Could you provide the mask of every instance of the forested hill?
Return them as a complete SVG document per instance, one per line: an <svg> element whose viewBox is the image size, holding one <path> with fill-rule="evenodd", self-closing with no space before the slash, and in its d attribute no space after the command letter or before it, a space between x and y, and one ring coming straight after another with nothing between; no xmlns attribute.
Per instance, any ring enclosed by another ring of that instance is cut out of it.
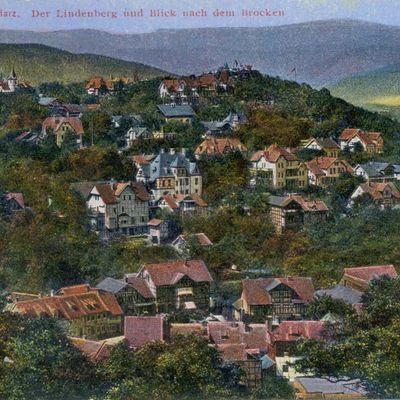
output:
<svg viewBox="0 0 400 400"><path fill-rule="evenodd" d="M44 82L58 81L63 83L80 82L85 80L92 75L113 76L126 76L131 77L137 74L142 78L149 78L164 75L163 71L143 64L116 59L108 57L90 54L75 54L52 47L36 44L0 44L0 74L7 76L14 66L17 74L20 79L28 81L35 85Z"/></svg>

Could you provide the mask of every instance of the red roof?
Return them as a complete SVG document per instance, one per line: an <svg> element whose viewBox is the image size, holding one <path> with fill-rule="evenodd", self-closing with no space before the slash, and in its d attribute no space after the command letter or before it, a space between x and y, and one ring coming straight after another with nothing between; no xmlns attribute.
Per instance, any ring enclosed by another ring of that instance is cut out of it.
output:
<svg viewBox="0 0 400 400"><path fill-rule="evenodd" d="M365 145L374 144L375 144L377 140L381 137L381 133L379 132L369 132L363 131L359 129L350 129L348 128L343 131L339 138L341 141L345 141L347 142L354 138L356 135Z"/></svg>
<svg viewBox="0 0 400 400"><path fill-rule="evenodd" d="M88 285L77 285L60 289L55 296L45 297L37 299L17 302L15 305L16 309L20 314L25 315L40 316L45 315L51 317L56 317L64 319L72 319L79 318L86 315L94 315L104 313L110 313L115 316L122 316L122 311L116 299L113 294L92 288Z"/></svg>
<svg viewBox="0 0 400 400"><path fill-rule="evenodd" d="M156 264L146 264L140 269L139 276L145 271L147 271L155 286L174 285L185 276L195 282L212 282L213 280L205 264L202 260L176 260L178 261L173 261Z"/></svg>
<svg viewBox="0 0 400 400"><path fill-rule="evenodd" d="M140 295L146 299L154 299L154 295L151 290L146 281L143 279L136 276L128 276L126 279L127 283L129 283Z"/></svg>
<svg viewBox="0 0 400 400"><path fill-rule="evenodd" d="M258 161L263 155L267 161L274 163L281 157L285 158L288 161L297 161L299 160L295 155L280 147L275 144L269 146L266 150L263 150L255 152L251 158L251 161Z"/></svg>
<svg viewBox="0 0 400 400"><path fill-rule="evenodd" d="M210 341L216 344L238 343L242 343L244 342L243 338L245 329L244 322L236 322L226 321L222 322L218 321L210 321L207 326L207 331Z"/></svg>
<svg viewBox="0 0 400 400"><path fill-rule="evenodd" d="M82 123L80 119L76 117L47 117L44 121L42 125L42 129L45 131L48 129L52 129L55 133L59 130L62 125L66 124L70 125L75 133L80 135L84 133Z"/></svg>
<svg viewBox="0 0 400 400"><path fill-rule="evenodd" d="M22 210L25 206L23 195L22 193L14 192L9 192L5 194L5 200L8 201L14 200L20 207Z"/></svg>
<svg viewBox="0 0 400 400"><path fill-rule="evenodd" d="M368 193L374 200L379 200L383 198L385 189L389 188L393 197L400 199L400 192L395 185L391 182L374 182L368 181L368 182L361 184L360 185L360 186L364 193Z"/></svg>
<svg viewBox="0 0 400 400"><path fill-rule="evenodd" d="M314 287L311 278L301 277L293 277L289 278L268 278L248 279L242 280L243 291L242 292L242 296L249 305L267 305L272 303L272 299L269 293L269 291L281 284L291 288L295 293L299 302L309 302L314 296Z"/></svg>
<svg viewBox="0 0 400 400"><path fill-rule="evenodd" d="M355 128L346 128L341 134L339 138L340 140L347 141L351 139L358 134L362 130Z"/></svg>
<svg viewBox="0 0 400 400"><path fill-rule="evenodd" d="M350 268L345 268L343 274L344 276L348 276L354 278L367 282L367 283L376 278L382 277L383 276L387 276L393 279L397 278L398 276L397 272L393 264L388 265L374 266L365 266Z"/></svg>
<svg viewBox="0 0 400 400"><path fill-rule="evenodd" d="M110 356L112 346L105 341L96 341L79 338L72 337L70 339L73 345L77 347L86 357L90 361L95 363L107 358Z"/></svg>
<svg viewBox="0 0 400 400"><path fill-rule="evenodd" d="M179 194L171 196L172 195L165 195L161 196L161 199L165 201L166 205L173 210L178 209L179 209L179 203L183 202L185 200L191 200L199 207L206 207L209 205L197 194L194 193L190 194Z"/></svg>
<svg viewBox="0 0 400 400"><path fill-rule="evenodd" d="M351 166L346 162L348 161L343 160L333 157L317 157L312 160L308 162L306 162L307 168L316 175L325 175L325 171L328 169L337 161L341 164L345 171L351 173L353 170Z"/></svg>
<svg viewBox="0 0 400 400"><path fill-rule="evenodd" d="M234 362L235 361L243 361L247 360L247 354L245 346L245 344L219 344L218 346L217 344L217 349L221 352L221 356L222 360L226 362L230 361Z"/></svg>
<svg viewBox="0 0 400 400"><path fill-rule="evenodd" d="M125 316L124 331L124 336L130 347L140 347L150 342L163 341L163 318L160 316L145 317L135 316Z"/></svg>
<svg viewBox="0 0 400 400"><path fill-rule="evenodd" d="M322 321L306 321L303 320L299 321L282 321L279 326L270 332L269 337L271 344L275 342L287 342L296 341L301 339L316 340L321 339L324 326L325 323Z"/></svg>

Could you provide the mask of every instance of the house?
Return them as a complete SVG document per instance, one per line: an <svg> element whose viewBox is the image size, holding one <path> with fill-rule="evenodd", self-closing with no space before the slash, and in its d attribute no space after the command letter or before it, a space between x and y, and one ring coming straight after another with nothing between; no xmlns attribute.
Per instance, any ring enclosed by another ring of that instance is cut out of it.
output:
<svg viewBox="0 0 400 400"><path fill-rule="evenodd" d="M339 141L341 150L348 148L352 151L356 150L356 146L360 146L361 150L371 154L382 153L384 143L382 135L380 132L368 132L355 128L348 128L343 131L339 137Z"/></svg>
<svg viewBox="0 0 400 400"><path fill-rule="evenodd" d="M319 151L324 153L327 157L332 157L336 158L339 157L340 151L340 146L331 138L312 138L304 143L303 148L309 150Z"/></svg>
<svg viewBox="0 0 400 400"><path fill-rule="evenodd" d="M45 136L51 131L56 137L56 142L58 146L60 146L68 133L75 134L77 143L80 147L82 144L82 139L84 132L81 120L75 117L47 117L42 124L42 135Z"/></svg>
<svg viewBox="0 0 400 400"><path fill-rule="evenodd" d="M183 252L187 249L189 244L193 244L197 246L201 246L205 247L212 246L213 244L209 238L203 233L194 233L196 234L180 235L172 242L172 246L179 252Z"/></svg>
<svg viewBox="0 0 400 400"><path fill-rule="evenodd" d="M308 183L307 174L307 170L305 164L292 153L274 144L264 150L258 151L253 154L250 159L251 165L250 171L252 178L250 183L254 185L259 182L275 188L306 188Z"/></svg>
<svg viewBox="0 0 400 400"><path fill-rule="evenodd" d="M195 113L192 108L188 105L180 105L173 104L169 105L158 105L157 107L159 112L163 118L166 123L174 121L184 123L192 123L195 116Z"/></svg>
<svg viewBox="0 0 400 400"><path fill-rule="evenodd" d="M243 113L238 113L230 112L226 118L220 121L202 121L201 123L206 131L206 135L216 136L220 136L225 134L230 131L233 131L238 129L240 125L244 124L248 121Z"/></svg>
<svg viewBox="0 0 400 400"><path fill-rule="evenodd" d="M354 173L356 176L360 176L366 180L372 181L389 182L397 179L395 176L396 171L399 169L400 165L395 165L385 162L370 162L363 164L357 164L354 168Z"/></svg>
<svg viewBox="0 0 400 400"><path fill-rule="evenodd" d="M155 264L144 264L140 269L136 277L142 279L154 295L157 313L166 313L181 309L194 309L209 310L209 305L210 285L213 280L204 262L200 260L179 260Z"/></svg>
<svg viewBox="0 0 400 400"><path fill-rule="evenodd" d="M298 195L289 195L287 196L269 196L267 201L270 207L270 216L277 233L280 234L286 229L290 229L295 230L300 229L305 225L322 223L327 221L329 210L325 203L319 200L307 201L302 197Z"/></svg>
<svg viewBox="0 0 400 400"><path fill-rule="evenodd" d="M175 79L165 78L161 83L158 89L159 97L163 99L169 100L176 103L185 103L187 100L187 88L186 90L187 85L185 79Z"/></svg>
<svg viewBox="0 0 400 400"><path fill-rule="evenodd" d="M203 211L207 209L208 205L199 195L195 194L189 194L187 195L179 194L174 196L167 195L163 195L155 204L159 209L163 210L167 210L178 214L190 212L199 212Z"/></svg>
<svg viewBox="0 0 400 400"><path fill-rule="evenodd" d="M268 320L301 318L304 314L308 302L312 300L314 296L314 287L311 278L301 277L291 277L287 278L269 278L247 279L242 280L242 293L240 299L233 304L236 319L240 319L244 317L263 321Z"/></svg>
<svg viewBox="0 0 400 400"><path fill-rule="evenodd" d="M296 392L295 396L296 400L322 400L326 399L337 400L360 399L367 399L367 393L359 379L347 379L345 376L342 380L332 377L333 378L311 377L296 377L293 382L293 386Z"/></svg>
<svg viewBox="0 0 400 400"><path fill-rule="evenodd" d="M350 209L354 204L356 200L362 196L367 198L377 207L382 210L394 208L399 206L400 202L400 192L397 188L394 183L390 182L376 182L368 181L368 182L360 184L354 191L350 197L349 205Z"/></svg>
<svg viewBox="0 0 400 400"><path fill-rule="evenodd" d="M164 221L159 219L153 218L148 222L150 239L153 244L155 244L159 245L168 238L169 234L168 223Z"/></svg>
<svg viewBox="0 0 400 400"><path fill-rule="evenodd" d="M18 80L14 67L7 79L0 79L0 93L11 93L15 92L18 88Z"/></svg>
<svg viewBox="0 0 400 400"><path fill-rule="evenodd" d="M14 140L17 143L22 143L35 146L39 144L42 141L43 137L38 133L30 130L28 131L23 132L17 136Z"/></svg>
<svg viewBox="0 0 400 400"><path fill-rule="evenodd" d="M137 170L136 175L136 180L143 183L151 189L153 201L158 201L162 196L167 195L171 196L176 195L189 195L193 194L201 196L202 192L202 177L200 171L196 162L191 162L183 148L179 153L172 149L168 153L163 150L155 157L140 155L133 156L132 160Z"/></svg>
<svg viewBox="0 0 400 400"><path fill-rule="evenodd" d="M124 327L124 333L125 339L127 343L130 347L135 348L141 347L149 343L163 341L163 316L129 316L125 318Z"/></svg>
<svg viewBox="0 0 400 400"><path fill-rule="evenodd" d="M347 172L352 174L353 170L347 161L338 158L332 157L317 157L312 160L306 163L308 171L308 180L310 185L318 186L322 187L326 187L331 184L336 182L342 174Z"/></svg>
<svg viewBox="0 0 400 400"><path fill-rule="evenodd" d="M121 334L123 312L113 294L108 292L93 288L86 284L78 285L61 288L54 295L35 299L16 302L11 310L24 316L37 317L46 316L59 319L64 322L65 329L70 336L79 337L84 337L88 339L98 339L108 337L117 336Z"/></svg>
<svg viewBox="0 0 400 400"><path fill-rule="evenodd" d="M243 153L247 151L247 148L241 143L239 139L233 138L221 138L207 137L195 150L195 154L196 158L200 158L200 156L219 156L237 151Z"/></svg>
<svg viewBox="0 0 400 400"><path fill-rule="evenodd" d="M96 287L98 289L113 294L118 302L118 303L123 311L124 315L132 315L153 314L155 310L154 305L154 295L142 280L138 280L135 274L128 274L122 279L116 279L108 277L101 281Z"/></svg>
<svg viewBox="0 0 400 400"><path fill-rule="evenodd" d="M394 265L390 265L372 266L365 266L350 268L345 268L343 272L342 276L340 280L340 284L344 286L360 292L365 292L369 287L371 281L382 277L386 276L393 279L397 279L398 275Z"/></svg>
<svg viewBox="0 0 400 400"><path fill-rule="evenodd" d="M108 182L95 182L85 200L88 208L91 212L91 224L94 229L98 231L107 230L111 232L118 232L127 235L144 235L148 233L149 210L149 204L150 196L142 182L117 182L112 181ZM79 190L79 186L73 185L76 190ZM86 193L81 192L83 196Z"/></svg>
<svg viewBox="0 0 400 400"><path fill-rule="evenodd" d="M292 381L297 377L305 374L296 370L295 364L300 358L297 353L296 348L296 342L303 340L321 340L323 337L323 331L326 324L322 321L312 321L302 320L300 321L282 321L277 327L273 328L267 332L268 355L276 363L276 374L289 380Z"/></svg>
<svg viewBox="0 0 400 400"><path fill-rule="evenodd" d="M93 95L98 96L104 95L115 90L115 87L122 83L122 85L127 85L130 81L128 77L118 77L106 79L101 76L93 76L86 82L85 89L88 95Z"/></svg>
<svg viewBox="0 0 400 400"><path fill-rule="evenodd" d="M6 192L4 196L4 200L6 204L7 209L13 212L18 211L24 210L25 209L25 205L24 198L22 193L14 192Z"/></svg>
<svg viewBox="0 0 400 400"><path fill-rule="evenodd" d="M119 343L123 342L124 338L123 336L119 336L114 338L100 340L98 341L81 338L73 337L69 337L70 342L91 362L95 364L107 359L110 357L113 347Z"/></svg>
<svg viewBox="0 0 400 400"><path fill-rule="evenodd" d="M151 131L146 127L132 127L130 128L129 128L125 135L125 147L127 148L131 147L134 143L140 139L150 139L152 135L151 136Z"/></svg>

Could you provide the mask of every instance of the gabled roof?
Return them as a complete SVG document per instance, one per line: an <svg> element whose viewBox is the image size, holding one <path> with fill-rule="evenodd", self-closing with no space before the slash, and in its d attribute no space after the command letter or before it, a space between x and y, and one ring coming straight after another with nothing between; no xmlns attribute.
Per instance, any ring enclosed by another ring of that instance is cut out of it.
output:
<svg viewBox="0 0 400 400"><path fill-rule="evenodd" d="M378 139L382 136L380 132L369 132L363 131L359 129L351 129L349 128L344 130L341 134L339 138L339 140L343 141L348 142L356 136L366 145L373 144L375 144Z"/></svg>
<svg viewBox="0 0 400 400"><path fill-rule="evenodd" d="M158 202L159 203L160 201L164 201L169 208L173 210L176 210L180 208L180 203L184 202L185 201L192 201L199 207L206 207L209 205L197 194L191 193L193 194L184 195L180 194L171 196L172 195L163 195Z"/></svg>
<svg viewBox="0 0 400 400"><path fill-rule="evenodd" d="M392 166L393 165L386 162L370 162L363 164L359 164L354 168L355 170L360 168L367 174L369 178L374 177L379 177L385 174L384 173L384 172L387 168Z"/></svg>
<svg viewBox="0 0 400 400"><path fill-rule="evenodd" d="M205 264L202 260L178 260L155 264L144 264L139 273L140 276L142 271L147 271L155 286L173 285L174 284L183 277L186 276L194 282L212 282L213 280Z"/></svg>
<svg viewBox="0 0 400 400"><path fill-rule="evenodd" d="M325 212L330 211L326 205L323 201L319 200L305 201L302 196L296 195L290 195L288 196L269 196L267 201L269 205L280 207L282 208L288 205L293 201L300 205L303 210L307 212Z"/></svg>
<svg viewBox="0 0 400 400"><path fill-rule="evenodd" d="M51 317L56 317L64 319L72 319L79 318L86 315L93 315L106 312L116 316L122 315L122 311L118 303L113 294L94 288L92 288L88 285L77 285L63 288L62 288L53 296L32 300L22 301L15 304L16 311L23 315L39 316L44 315Z"/></svg>
<svg viewBox="0 0 400 400"><path fill-rule="evenodd" d="M389 188L391 192L393 197L400 199L400 192L395 185L391 182L374 182L368 181L368 182L360 184L358 188L361 188L363 192L369 194L372 198L374 200L379 200L383 198L384 197L383 192L384 194L385 189Z"/></svg>
<svg viewBox="0 0 400 400"><path fill-rule="evenodd" d="M325 175L325 171L329 169L336 161L340 162L345 169L346 172L353 172L353 168L349 165L347 161L334 157L317 157L306 163L307 168L316 175Z"/></svg>
<svg viewBox="0 0 400 400"><path fill-rule="evenodd" d="M222 155L229 151L238 151L243 152L248 149L241 143L239 139L235 138L220 138L208 137L196 148L195 153L197 155L205 154L210 155Z"/></svg>
<svg viewBox="0 0 400 400"><path fill-rule="evenodd" d="M310 321L302 320L300 321L283 321L274 329L270 333L271 343L278 342L289 342L296 341L301 339L316 340L321 339L323 330L325 323L322 321Z"/></svg>
<svg viewBox="0 0 400 400"><path fill-rule="evenodd" d="M161 341L163 340L163 318L160 316L145 317L137 316L126 316L124 324L124 335L127 342L130 347L140 347L146 345L147 343Z"/></svg>
<svg viewBox="0 0 400 400"><path fill-rule="evenodd" d="M158 105L157 107L164 117L169 118L173 118L188 117L192 118L196 115L192 108L188 105Z"/></svg>
<svg viewBox="0 0 400 400"><path fill-rule="evenodd" d="M125 281L129 283L143 298L148 299L154 299L155 297L151 289L145 280L137 276L137 274L126 274L125 277Z"/></svg>
<svg viewBox="0 0 400 400"><path fill-rule="evenodd" d="M286 286L293 290L296 294L299 302L308 302L314 297L314 287L311 278L301 277L292 277L290 278L269 278L247 279L242 280L242 288L243 286L242 296L249 305L267 305L272 303L272 299L267 289L273 282L275 285L271 290L276 287L276 283L278 283Z"/></svg>
<svg viewBox="0 0 400 400"><path fill-rule="evenodd" d="M345 268L343 273L343 277L348 277L355 278L364 282L368 283L372 280L383 276L387 276L393 279L397 278L398 276L397 272L393 264L388 265L372 266L365 266L350 268Z"/></svg>
<svg viewBox="0 0 400 400"><path fill-rule="evenodd" d="M73 345L79 349L86 357L90 362L96 363L103 360L108 358L111 354L111 350L113 346L124 339L123 337L114 338L110 340L105 339L100 341L89 340L81 338L75 337L71 337L69 338Z"/></svg>
<svg viewBox="0 0 400 400"><path fill-rule="evenodd" d="M44 121L42 125L43 130L46 131L47 129L51 129L55 132L59 130L60 127L64 124L69 124L72 128L75 133L80 135L84 133L84 132L81 120L77 117L47 117Z"/></svg>
<svg viewBox="0 0 400 400"><path fill-rule="evenodd" d="M71 184L70 186L71 190L72 190L80 194L86 201L90 194L90 193L95 185L101 182L91 181L84 181L82 182L76 182Z"/></svg>
<svg viewBox="0 0 400 400"><path fill-rule="evenodd" d="M358 134L362 130L355 128L346 128L341 134L339 138L339 140L348 141Z"/></svg>
<svg viewBox="0 0 400 400"><path fill-rule="evenodd" d="M173 246L177 241L181 240L185 242L192 239L195 240L196 243L201 246L209 246L213 245L213 244L209 238L203 233L193 233L195 234L180 235L176 238L172 244Z"/></svg>
<svg viewBox="0 0 400 400"><path fill-rule="evenodd" d="M265 159L270 162L274 163L281 157L282 157L288 161L299 161L299 160L294 154L289 152L283 148L276 145L276 144L272 144L274 145L271 145L265 150L258 151L253 154L251 158L251 161L258 161L263 155Z"/></svg>
<svg viewBox="0 0 400 400"><path fill-rule="evenodd" d="M95 184L94 186L105 204L114 204L118 202L118 198L121 193L129 186L140 201L146 202L150 200L150 195L142 182L120 182L116 183L108 182L104 182Z"/></svg>
<svg viewBox="0 0 400 400"><path fill-rule="evenodd" d="M353 289L354 288L348 287L337 283L334 287L326 289L321 289L315 292L317 297L321 297L325 295L333 298L334 299L342 300L351 305L361 303L362 293Z"/></svg>

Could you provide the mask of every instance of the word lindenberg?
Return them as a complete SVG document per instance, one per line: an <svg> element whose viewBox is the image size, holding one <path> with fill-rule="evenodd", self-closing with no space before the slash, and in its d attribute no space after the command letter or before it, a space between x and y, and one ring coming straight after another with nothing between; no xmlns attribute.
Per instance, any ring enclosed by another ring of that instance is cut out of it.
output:
<svg viewBox="0 0 400 400"><path fill-rule="evenodd" d="M181 16L184 17L206 17L210 16L217 17L233 17L237 16L248 17L283 17L285 14L283 10L255 9L243 9L239 11L233 10L225 10L216 8L212 11L201 9L182 11L179 12L173 9L151 9L144 11L144 9L131 10L125 9L120 13L124 17L143 17L147 16L151 18L168 18ZM42 10L32 10L32 18L49 18L51 15L57 18L106 18L115 19L119 16L118 11L107 11L95 9L91 10L82 10L78 8L74 10L58 9L54 11Z"/></svg>

